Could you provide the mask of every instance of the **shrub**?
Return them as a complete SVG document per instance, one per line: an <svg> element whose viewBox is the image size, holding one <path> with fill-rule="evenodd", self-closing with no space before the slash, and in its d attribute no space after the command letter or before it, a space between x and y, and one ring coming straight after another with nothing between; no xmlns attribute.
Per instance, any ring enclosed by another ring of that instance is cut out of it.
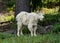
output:
<svg viewBox="0 0 60 43"><path fill-rule="evenodd" d="M43 16L45 16L45 17L43 22L40 21L37 23L43 26L50 25L56 24L54 23L60 22L60 15L56 14L56 15L47 14Z"/></svg>
<svg viewBox="0 0 60 43"><path fill-rule="evenodd" d="M44 27L47 26L52 25L53 26L51 31L55 33L56 33L60 32L60 28L59 30L60 26L60 15L59 14L53 15L49 14L51 15L47 14L43 16L45 16L45 17L43 22L39 21L38 24L39 25Z"/></svg>
<svg viewBox="0 0 60 43"><path fill-rule="evenodd" d="M51 30L55 33L59 33L60 31L60 23L55 23L53 26L53 30Z"/></svg>

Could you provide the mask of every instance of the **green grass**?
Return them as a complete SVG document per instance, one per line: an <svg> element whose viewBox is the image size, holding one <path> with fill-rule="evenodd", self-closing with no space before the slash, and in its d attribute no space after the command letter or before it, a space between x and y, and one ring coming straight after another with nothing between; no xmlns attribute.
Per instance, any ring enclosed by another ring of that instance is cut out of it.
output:
<svg viewBox="0 0 60 43"><path fill-rule="evenodd" d="M58 34L51 34L39 35L35 37L31 37L30 35L26 35L17 37L17 36L10 34L3 34L5 35L0 34L0 43L60 43L60 33ZM5 38L2 38L3 37Z"/></svg>

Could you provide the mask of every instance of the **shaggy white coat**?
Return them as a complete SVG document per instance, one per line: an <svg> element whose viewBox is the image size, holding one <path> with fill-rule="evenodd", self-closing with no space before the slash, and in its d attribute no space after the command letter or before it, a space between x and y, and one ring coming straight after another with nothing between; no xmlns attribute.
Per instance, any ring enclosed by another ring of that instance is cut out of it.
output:
<svg viewBox="0 0 60 43"><path fill-rule="evenodd" d="M38 19L43 20L44 16L43 17L42 13L37 13L39 14L35 13L30 13L23 11L21 12L16 16L17 24L17 29L18 27L17 32L17 36L18 36L20 35L18 34L23 35L22 31L22 27L23 25L27 25L30 32L31 32L31 36L36 36L37 25Z"/></svg>

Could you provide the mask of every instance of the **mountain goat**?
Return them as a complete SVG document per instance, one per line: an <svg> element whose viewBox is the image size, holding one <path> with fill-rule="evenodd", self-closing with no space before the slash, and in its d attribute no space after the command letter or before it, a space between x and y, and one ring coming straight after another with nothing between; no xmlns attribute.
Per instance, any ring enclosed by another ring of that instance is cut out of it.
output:
<svg viewBox="0 0 60 43"><path fill-rule="evenodd" d="M31 36L38 36L36 35L37 25L38 19L40 19L42 21L44 17L42 13L38 13L37 15L37 13L33 13L32 11L32 13L28 13L28 12L23 11L21 12L16 16L17 24L17 29L18 27L17 32L17 36L19 36L19 34L23 35L22 31L22 27L23 25L27 25L30 32L31 32Z"/></svg>

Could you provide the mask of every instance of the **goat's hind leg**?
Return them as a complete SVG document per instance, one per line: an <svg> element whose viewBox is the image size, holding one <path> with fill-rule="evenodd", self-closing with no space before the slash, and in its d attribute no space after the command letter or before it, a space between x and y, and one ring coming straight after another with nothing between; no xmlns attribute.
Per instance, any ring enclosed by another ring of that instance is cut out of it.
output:
<svg viewBox="0 0 60 43"><path fill-rule="evenodd" d="M18 24L17 29L18 27L17 32L17 36L21 36L19 34L23 35L22 30L22 23L20 24Z"/></svg>

